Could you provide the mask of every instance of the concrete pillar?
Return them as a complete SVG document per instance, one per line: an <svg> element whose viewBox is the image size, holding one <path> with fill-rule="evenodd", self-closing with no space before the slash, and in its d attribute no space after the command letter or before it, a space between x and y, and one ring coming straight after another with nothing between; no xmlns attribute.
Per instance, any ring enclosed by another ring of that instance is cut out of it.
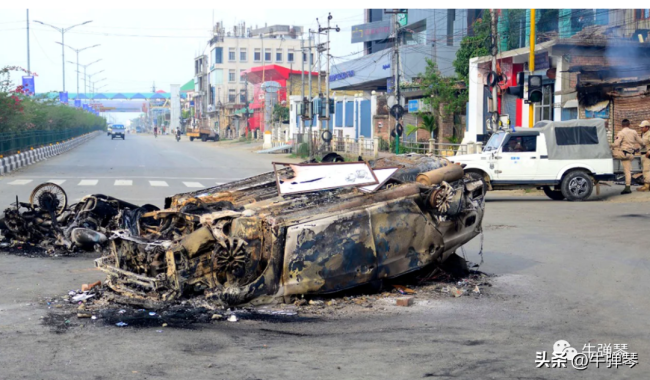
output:
<svg viewBox="0 0 650 380"><path fill-rule="evenodd" d="M435 139L431 138L430 137L429 142L428 153L434 153L435 149Z"/></svg>
<svg viewBox="0 0 650 380"><path fill-rule="evenodd" d="M358 154L361 156L363 156L364 151L364 147L365 141L364 136L360 136L358 140Z"/></svg>
<svg viewBox="0 0 650 380"><path fill-rule="evenodd" d="M379 157L379 148L380 140L379 136L375 136L373 137L373 141L374 155L375 159Z"/></svg>

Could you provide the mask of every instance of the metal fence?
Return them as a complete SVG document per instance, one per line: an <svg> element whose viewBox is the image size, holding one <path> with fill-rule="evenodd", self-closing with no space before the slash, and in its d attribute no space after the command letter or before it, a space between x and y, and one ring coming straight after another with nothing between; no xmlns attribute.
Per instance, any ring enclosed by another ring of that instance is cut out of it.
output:
<svg viewBox="0 0 650 380"><path fill-rule="evenodd" d="M319 134L314 131L312 141L315 153L323 153L334 151L348 156L377 157L381 154L390 154L396 152L395 141L387 142L378 138L366 138L338 137L334 136L329 144L325 144L321 139ZM400 142L399 151L400 154L411 153L428 154L432 154L445 157L457 155L476 153L480 153L482 149L482 144L466 144L436 143L434 139L429 141L409 142ZM294 153L296 153L296 147L302 143L309 143L309 133L303 134L294 134L292 142L294 147Z"/></svg>
<svg viewBox="0 0 650 380"><path fill-rule="evenodd" d="M11 132L0 133L0 156L6 156L28 150L68 140L96 130L101 130L98 128L71 128L73 129L55 130L39 130Z"/></svg>

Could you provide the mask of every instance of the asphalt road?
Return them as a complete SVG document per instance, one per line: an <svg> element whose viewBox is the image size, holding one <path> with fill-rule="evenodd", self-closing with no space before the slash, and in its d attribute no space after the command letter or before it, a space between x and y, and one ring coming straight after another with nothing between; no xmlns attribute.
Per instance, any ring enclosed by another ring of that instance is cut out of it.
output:
<svg viewBox="0 0 650 380"><path fill-rule="evenodd" d="M434 299L429 301L418 298L414 306L407 308L379 304L365 312L284 323L248 320L200 325L191 329L161 328L120 328L100 325L72 328L57 334L39 320L49 311L38 303L44 297L62 295L84 283L104 278L92 266L93 256L39 259L0 254L0 378L23 379L423 379L647 379L650 372L649 261L650 198L638 193L628 198L613 196L618 188L605 190L606 195L584 203L556 202L534 195L513 196L502 193L490 194L486 206L483 271L497 275L488 296ZM181 182L198 181L203 185L267 171L269 158L234 149L222 149L216 144L191 143L129 135L125 142L99 138L64 155L0 180L2 205L13 198L8 189L27 197L37 179L66 179L64 186L74 197L93 191L159 204L162 197L188 188ZM536 351L547 351L551 357L554 341L565 339L580 352L585 344L628 344L628 352L638 353L639 363L635 368L596 368L592 364L585 372L569 368L535 368ZM465 247L467 258L478 263L479 238ZM91 190L68 185L86 179L99 180ZM169 186L161 190L147 185L147 180L167 180ZM16 178L34 179L29 185L7 185ZM114 180L133 179L132 187L114 186Z"/></svg>
<svg viewBox="0 0 650 380"><path fill-rule="evenodd" d="M23 168L5 177L0 177L0 204L4 205L14 201L17 194L20 200L26 201L35 186L44 182L55 182L63 187L73 202L88 194L102 193L135 203L150 203L162 207L165 197L182 192L193 191L272 170L271 161L279 157L251 153L245 145L238 149L228 148L229 144L197 141L191 142L185 137L178 143L171 135L155 137L148 134L126 136L125 140L99 136L67 153L51 158L38 164Z"/></svg>

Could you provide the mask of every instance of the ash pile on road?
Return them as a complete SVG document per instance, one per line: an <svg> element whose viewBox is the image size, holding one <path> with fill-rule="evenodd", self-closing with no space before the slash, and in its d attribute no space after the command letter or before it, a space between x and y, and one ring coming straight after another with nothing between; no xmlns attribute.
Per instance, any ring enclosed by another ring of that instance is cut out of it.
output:
<svg viewBox="0 0 650 380"><path fill-rule="evenodd" d="M490 297L491 276L473 269L468 269L462 258L453 256L454 264L432 269L428 268L376 286L360 287L331 295L293 296L284 300L276 299L276 303L268 305L229 307L212 303L199 295L187 299L156 303L152 302L134 305L132 299L120 295L109 288L105 283L83 284L81 289L71 291L66 295L44 299L42 303L48 310L42 320L43 324L60 333L70 329L89 325L122 328L151 328L162 333L165 328L199 328L203 325L216 323L239 322L299 323L320 321L324 318L341 318L368 313L393 314L408 310L407 306L424 306L449 298L460 301L459 297L475 299ZM403 299L412 299L413 302L403 303Z"/></svg>
<svg viewBox="0 0 650 380"><path fill-rule="evenodd" d="M152 305L156 308L200 297L210 304L230 307L239 305L272 303L279 299L286 301L293 297L332 294L397 278L424 268L441 265L458 249L482 232L485 186L482 180L467 176L460 165L452 164L444 158L426 155L401 155L365 162L302 164L274 163L272 172L210 188L166 198L163 211L152 205L139 206L102 194L89 195L76 204L68 206L67 196L61 187L48 183L36 187L28 202L18 202L6 209L1 229L5 241L39 247L52 254L97 251L103 254L94 264L107 275L106 286L112 290L115 301L146 309Z"/></svg>

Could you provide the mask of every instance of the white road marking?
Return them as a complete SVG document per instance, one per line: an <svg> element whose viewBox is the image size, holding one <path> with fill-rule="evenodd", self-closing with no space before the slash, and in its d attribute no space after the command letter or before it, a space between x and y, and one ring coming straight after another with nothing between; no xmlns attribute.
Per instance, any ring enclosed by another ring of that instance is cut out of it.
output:
<svg viewBox="0 0 650 380"><path fill-rule="evenodd" d="M132 186L133 182L132 180L115 180L114 185L115 186Z"/></svg>
<svg viewBox="0 0 650 380"><path fill-rule="evenodd" d="M33 181L34 180L27 180L24 179L20 180L15 180L11 182L7 183L10 185L24 185L29 183Z"/></svg>
<svg viewBox="0 0 650 380"><path fill-rule="evenodd" d="M168 187L168 186L167 182L163 181L152 181L150 180L149 182L151 187Z"/></svg>
<svg viewBox="0 0 650 380"><path fill-rule="evenodd" d="M78 184L78 186L93 186L97 185L98 181L98 180L93 179L91 180L81 180Z"/></svg>
<svg viewBox="0 0 650 380"><path fill-rule="evenodd" d="M201 183L197 182L183 182L184 185L188 187L198 188L202 188L204 187Z"/></svg>
<svg viewBox="0 0 650 380"><path fill-rule="evenodd" d="M62 184L67 181L63 179L51 179L46 182L53 183L58 185L62 185Z"/></svg>

